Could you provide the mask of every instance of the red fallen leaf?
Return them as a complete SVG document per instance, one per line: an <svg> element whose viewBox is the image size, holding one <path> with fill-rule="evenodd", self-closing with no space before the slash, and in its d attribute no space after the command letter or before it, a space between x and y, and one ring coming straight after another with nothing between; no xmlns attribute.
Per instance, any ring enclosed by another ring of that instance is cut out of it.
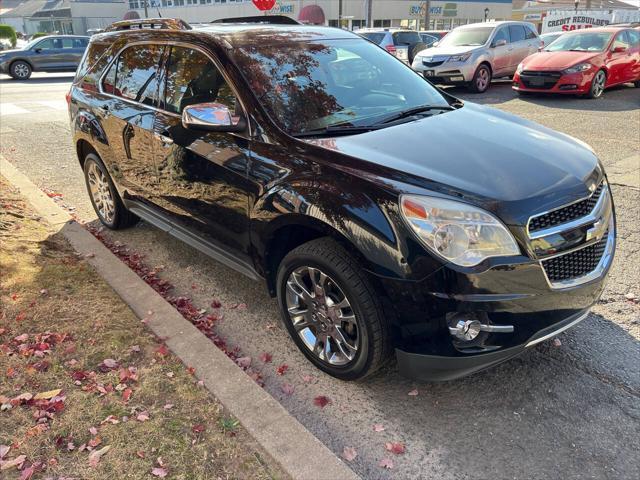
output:
<svg viewBox="0 0 640 480"><path fill-rule="evenodd" d="M9 378L13 378L17 376L18 374L18 372L13 367L9 367L6 371L6 376Z"/></svg>
<svg viewBox="0 0 640 480"><path fill-rule="evenodd" d="M211 303L211 307L215 309L217 309L221 307L222 305L219 301L215 300L214 299Z"/></svg>
<svg viewBox="0 0 640 480"><path fill-rule="evenodd" d="M393 469L394 467L394 463L392 459L390 458L385 458L381 459L377 466L387 469Z"/></svg>
<svg viewBox="0 0 640 480"><path fill-rule="evenodd" d="M33 369L38 372L46 372L49 368L51 364L47 360L43 360L29 365L29 367Z"/></svg>
<svg viewBox="0 0 640 480"><path fill-rule="evenodd" d="M24 343L28 341L29 337L29 335L25 333L18 336L14 337L14 340L19 343Z"/></svg>
<svg viewBox="0 0 640 480"><path fill-rule="evenodd" d="M385 430L385 428L383 425L379 424L374 424L373 427L373 431L376 432L381 432Z"/></svg>
<svg viewBox="0 0 640 480"><path fill-rule="evenodd" d="M192 431L195 433L200 433L204 431L205 430L205 426L201 424L197 424L192 427Z"/></svg>
<svg viewBox="0 0 640 480"><path fill-rule="evenodd" d="M93 438L88 442L88 446L94 448L102 443L101 437L97 436Z"/></svg>
<svg viewBox="0 0 640 480"><path fill-rule="evenodd" d="M147 411L144 411L137 415L136 418L138 421L143 422L149 420L149 415Z"/></svg>
<svg viewBox="0 0 640 480"><path fill-rule="evenodd" d="M261 352L259 359L264 363L270 363L272 360L272 354L267 352L263 352L262 354Z"/></svg>
<svg viewBox="0 0 640 480"><path fill-rule="evenodd" d="M39 465L35 464L32 464L32 465L23 469L19 478L19 480L30 480L35 472L36 468Z"/></svg>
<svg viewBox="0 0 640 480"><path fill-rule="evenodd" d="M315 405L321 408L323 408L327 405L333 402L327 397L322 395L320 396L315 397L313 401Z"/></svg>
<svg viewBox="0 0 640 480"><path fill-rule="evenodd" d="M11 293L11 299L15 301L17 300L18 296L18 294L17 293L13 293L12 295Z"/></svg>
<svg viewBox="0 0 640 480"><path fill-rule="evenodd" d="M189 366L188 368L187 366L187 371L190 375L194 375L196 370L194 367Z"/></svg>
<svg viewBox="0 0 640 480"><path fill-rule="evenodd" d="M290 396L291 395L293 394L295 389L294 386L288 383L283 383L281 387L281 389L285 394Z"/></svg>
<svg viewBox="0 0 640 480"><path fill-rule="evenodd" d="M51 198L56 198L64 196L61 193L45 189L44 192L45 190L46 195L50 197Z"/></svg>
<svg viewBox="0 0 640 480"><path fill-rule="evenodd" d="M156 350L156 354L162 357L169 355L169 351L165 344L161 344Z"/></svg>
<svg viewBox="0 0 640 480"><path fill-rule="evenodd" d="M412 396L418 396L419 394L418 390L416 389L409 391L407 395Z"/></svg>
<svg viewBox="0 0 640 480"><path fill-rule="evenodd" d="M85 380L89 377L89 372L82 370L74 370L76 371L72 372L71 376L74 381L81 382Z"/></svg>
<svg viewBox="0 0 640 480"><path fill-rule="evenodd" d="M278 366L276 370L276 374L279 375L284 375L287 371L289 368L287 364L283 364L279 366Z"/></svg>
<svg viewBox="0 0 640 480"><path fill-rule="evenodd" d="M160 467L154 467L151 472L151 474L157 477L162 478L166 477L168 475L168 471L166 468Z"/></svg>
<svg viewBox="0 0 640 480"><path fill-rule="evenodd" d="M101 449L97 450L94 450L90 453L88 458L90 466L95 467L97 466L103 456L110 450L111 446L106 446Z"/></svg>
<svg viewBox="0 0 640 480"><path fill-rule="evenodd" d="M15 321L18 322L22 322L26 317L26 312L22 311L21 312L20 311L16 317L15 316Z"/></svg>
<svg viewBox="0 0 640 480"><path fill-rule="evenodd" d="M145 453L144 451L140 450L139 449L136 453L136 454L139 458L144 459L146 454Z"/></svg>
<svg viewBox="0 0 640 480"><path fill-rule="evenodd" d="M124 402L128 402L132 394L132 390L131 388L127 388L123 391L122 395L122 399Z"/></svg>
<svg viewBox="0 0 640 480"><path fill-rule="evenodd" d="M302 379L305 383L310 383L315 380L315 377L314 377L310 375L304 375L303 374Z"/></svg>
<svg viewBox="0 0 640 480"><path fill-rule="evenodd" d="M247 356L248 357L241 357L236 359L236 364L242 368L248 368L251 364L252 358Z"/></svg>
<svg viewBox="0 0 640 480"><path fill-rule="evenodd" d="M404 454L405 452L405 445L399 442L388 442L386 443L385 444L385 449L397 455Z"/></svg>
<svg viewBox="0 0 640 480"><path fill-rule="evenodd" d="M347 447L345 446L343 450L342 457L346 460L350 462L354 460L357 456L357 451L352 447Z"/></svg>

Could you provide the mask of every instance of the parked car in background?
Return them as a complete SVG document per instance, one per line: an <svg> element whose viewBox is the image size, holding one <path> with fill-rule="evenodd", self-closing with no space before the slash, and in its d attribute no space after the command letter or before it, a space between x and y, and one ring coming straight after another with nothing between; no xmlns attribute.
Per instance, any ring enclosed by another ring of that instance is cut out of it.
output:
<svg viewBox="0 0 640 480"><path fill-rule="evenodd" d="M15 79L24 80L28 79L34 71L55 72L71 72L75 71L80 62L89 41L89 37L70 35L55 35L36 38L20 49L7 50L0 52L0 73L8 74Z"/></svg>
<svg viewBox="0 0 640 480"><path fill-rule="evenodd" d="M541 34L540 37L543 43L542 47L548 46L549 45L554 41L565 33L566 32L553 32L549 33Z"/></svg>
<svg viewBox="0 0 640 480"><path fill-rule="evenodd" d="M492 78L511 77L522 60L539 49L541 42L532 24L525 22L503 21L472 24L457 27L442 39L437 46L423 50L413 59L412 68L421 73L433 83L461 85L466 85L474 92L482 93L489 88Z"/></svg>
<svg viewBox="0 0 640 480"><path fill-rule="evenodd" d="M428 33L423 32L419 32L419 34L422 39L422 40L426 47L430 47L435 43L439 41L439 38Z"/></svg>
<svg viewBox="0 0 640 480"><path fill-rule="evenodd" d="M162 21L135 20L152 28L130 29L131 23L120 22L113 31L94 36L67 96L74 150L84 172L88 193L100 221L111 230L134 225L140 217L249 278L261 281L278 302L286 330L306 358L325 373L350 381L375 373L395 353L401 374L424 380L448 380L469 374L509 359L585 319L602 292L613 259L616 235L613 204L602 163L585 143L497 109L464 102L440 90L370 42L348 31L318 26L286 25L210 24L199 29L177 25L173 28Z"/></svg>
<svg viewBox="0 0 640 480"><path fill-rule="evenodd" d="M425 30L427 31L422 31L419 33L424 34L422 33L427 34L435 37L439 39L437 40L441 40L451 31L443 30Z"/></svg>
<svg viewBox="0 0 640 480"><path fill-rule="evenodd" d="M540 52L525 58L518 67L513 80L513 89L519 92L537 92L585 95L590 98L599 98L605 89L622 83L633 82L636 87L640 87L640 31L632 28L604 27L568 32Z"/></svg>
<svg viewBox="0 0 640 480"><path fill-rule="evenodd" d="M406 63L410 64L418 53L426 48L426 46L418 32L412 30L375 28L373 29L362 29L357 31L358 34L380 46Z"/></svg>

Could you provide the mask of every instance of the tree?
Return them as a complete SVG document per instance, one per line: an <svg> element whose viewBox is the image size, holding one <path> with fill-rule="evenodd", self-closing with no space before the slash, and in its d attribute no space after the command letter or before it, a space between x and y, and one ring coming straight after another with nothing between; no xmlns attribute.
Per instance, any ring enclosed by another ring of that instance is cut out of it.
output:
<svg viewBox="0 0 640 480"><path fill-rule="evenodd" d="M8 39L12 47L15 47L17 42L17 38L15 30L11 25L0 24L0 39Z"/></svg>

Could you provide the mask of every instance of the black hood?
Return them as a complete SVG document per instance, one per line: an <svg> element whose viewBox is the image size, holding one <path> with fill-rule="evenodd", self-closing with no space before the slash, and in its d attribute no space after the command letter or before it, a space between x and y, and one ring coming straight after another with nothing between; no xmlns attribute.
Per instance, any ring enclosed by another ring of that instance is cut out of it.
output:
<svg viewBox="0 0 640 480"><path fill-rule="evenodd" d="M315 140L310 143L383 167L385 173L375 173L394 181L411 185L406 191L416 192L414 186L423 186L429 189L464 198L498 214L505 222L519 224L533 213L546 210L588 196L591 185L599 180L602 175L596 155L586 144L569 136L499 110L466 102L463 108L395 126L358 135ZM366 169L366 165L357 165L361 169Z"/></svg>

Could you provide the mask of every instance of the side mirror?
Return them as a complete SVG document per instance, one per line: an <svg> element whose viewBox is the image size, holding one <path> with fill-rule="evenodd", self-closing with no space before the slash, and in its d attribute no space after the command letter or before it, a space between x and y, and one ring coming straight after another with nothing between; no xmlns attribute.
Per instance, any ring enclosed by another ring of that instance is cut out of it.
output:
<svg viewBox="0 0 640 480"><path fill-rule="evenodd" d="M623 53L627 51L627 47L623 46L616 46L612 51L612 53Z"/></svg>
<svg viewBox="0 0 640 480"><path fill-rule="evenodd" d="M494 48L503 46L507 44L507 41L504 39L500 39L493 42L492 46Z"/></svg>
<svg viewBox="0 0 640 480"><path fill-rule="evenodd" d="M238 116L233 116L227 106L219 103L203 103L186 106L182 113L182 123L184 128L217 132L239 132L246 129L246 120L242 115Z"/></svg>
<svg viewBox="0 0 640 480"><path fill-rule="evenodd" d="M437 47L440 43L441 42L437 41L435 42L430 46L434 47Z"/></svg>
<svg viewBox="0 0 640 480"><path fill-rule="evenodd" d="M34 52L38 54L42 52L42 48L36 48L35 47Z"/></svg>

